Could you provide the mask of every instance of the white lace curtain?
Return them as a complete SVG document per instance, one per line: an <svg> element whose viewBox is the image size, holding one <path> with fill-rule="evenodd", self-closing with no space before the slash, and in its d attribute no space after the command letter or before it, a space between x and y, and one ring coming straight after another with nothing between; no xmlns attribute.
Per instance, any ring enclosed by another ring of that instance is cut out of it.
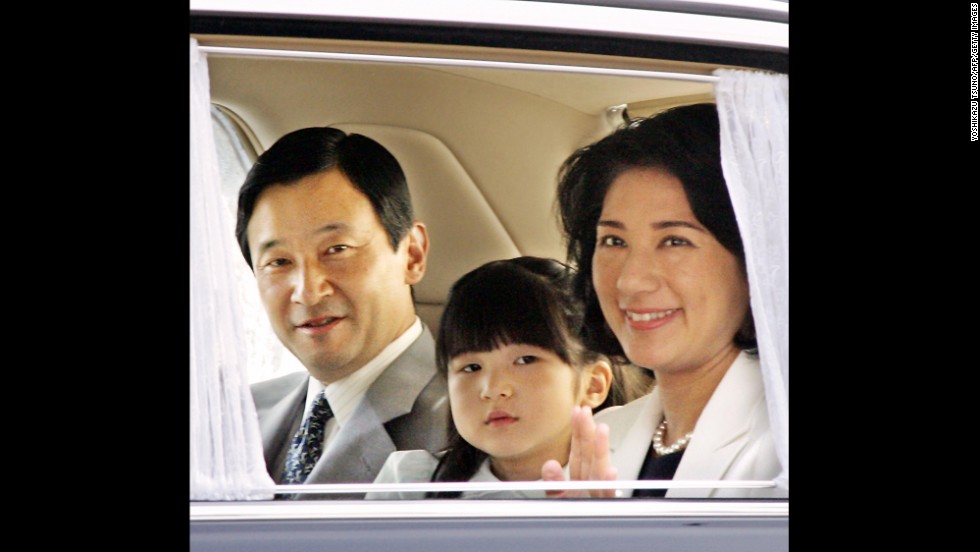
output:
<svg viewBox="0 0 980 552"><path fill-rule="evenodd" d="M783 489L789 488L788 352L789 314L788 179L788 75L735 70L719 70L714 73L720 78L715 91L720 120L722 164L745 247L749 285L769 414L782 471L775 481Z"/></svg>
<svg viewBox="0 0 980 552"><path fill-rule="evenodd" d="M269 499L273 497L274 483L266 472L257 420L248 384L241 309L236 297L230 257L236 250L220 195L220 176L211 119L210 90L206 56L198 51L197 40L190 38L190 221L191 225L190 320L190 474L190 500L246 500Z"/></svg>

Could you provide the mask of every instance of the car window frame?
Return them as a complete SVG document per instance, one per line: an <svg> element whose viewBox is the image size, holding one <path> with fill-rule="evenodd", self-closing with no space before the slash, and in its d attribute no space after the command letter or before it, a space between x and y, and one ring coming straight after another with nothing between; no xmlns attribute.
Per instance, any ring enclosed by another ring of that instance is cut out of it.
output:
<svg viewBox="0 0 980 552"><path fill-rule="evenodd" d="M450 37L451 24L444 21L395 19L391 15L381 16L319 13L312 16L318 23L312 24L288 9L309 9L309 4L289 2L272 10L266 9L249 12L235 11L230 8L236 2L216 2L209 0L193 0L191 12L191 35L230 35L309 36L317 29L332 36L360 40L376 39L381 34L397 40L414 39L421 43L454 43L466 46L502 47L523 30L512 26L484 23L466 37ZM631 38L611 37L599 31L572 33L577 42L538 29L524 30L531 37L523 43L546 50L598 53L604 55L621 55L628 49L632 57L725 64L788 73L788 45L754 49L729 45L668 42L663 37ZM343 501L324 500L290 504L278 503L268 511L264 509L273 505L256 503L191 503L191 524L220 521L334 520L340 517L363 519L379 515L379 505L358 506L359 514L340 512L352 504L335 504ZM616 504L617 511L604 509L603 517L646 518L672 518L695 515L697 510L713 519L753 517L788 521L788 499L723 500L724 507L706 506L704 501L675 499L663 500L632 500L633 506ZM460 519L476 513L461 511L458 503L451 501L427 501L424 510L418 503L386 504L383 508L393 519L412 519L419 516L446 519ZM571 518L582 515L565 506L566 502L549 500L548 508L559 508L556 517ZM512 519L516 516L514 506L509 505L497 515L491 510L483 510L480 517ZM658 4L663 9L668 3L680 10L681 2L667 2ZM625 48L630 42L643 44L641 48ZM607 2L620 9L626 2ZM787 18L785 22L767 21L789 27Z"/></svg>

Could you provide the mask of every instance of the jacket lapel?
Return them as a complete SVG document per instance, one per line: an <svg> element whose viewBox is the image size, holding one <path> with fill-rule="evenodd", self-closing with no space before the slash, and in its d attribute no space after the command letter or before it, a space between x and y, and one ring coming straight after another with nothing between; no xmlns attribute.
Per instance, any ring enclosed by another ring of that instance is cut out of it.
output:
<svg viewBox="0 0 980 552"><path fill-rule="evenodd" d="M395 447L376 412L367 401L362 401L347 424L338 431L328 449L316 464L307 480L308 483L332 482L339 483L372 482L388 455L395 451Z"/></svg>
<svg viewBox="0 0 980 552"><path fill-rule="evenodd" d="M348 422L338 431L328 449L313 469L307 481L313 483L322 481L341 482L372 482L389 455L397 449L384 424L388 421L410 412L417 397L435 373L434 342L430 331L423 324L423 332L409 348L389 365L369 388Z"/></svg>
<svg viewBox="0 0 980 552"><path fill-rule="evenodd" d="M687 448L674 476L674 480L722 480L736 457L749 442L752 409L762 393L761 379L754 374L755 363L743 352L731 366L703 410L695 427L694 436ZM666 497L708 497L714 495L717 489L670 489Z"/></svg>
<svg viewBox="0 0 980 552"><path fill-rule="evenodd" d="M382 424L412 411L415 401L437 371L434 358L435 346L432 334L424 323L422 334L381 374L368 390L361 405L368 404L377 414L378 419Z"/></svg>
<svg viewBox="0 0 980 552"><path fill-rule="evenodd" d="M285 378L275 385L281 385L288 390L279 393L273 392L267 395L283 397L272 404L265 405L256 397L256 409L259 413L258 419L266 465L271 476L275 481L280 481L282 461L289 447L293 435L298 428L302 418L309 381L309 374L296 372L295 377Z"/></svg>
<svg viewBox="0 0 980 552"><path fill-rule="evenodd" d="M609 413L609 417L600 416L596 422L606 422L610 427L610 450L612 465L616 467L619 479L636 479L651 445L651 440L656 424L662 416L662 405L658 392L655 388L651 393L640 399ZM626 431L616 432L618 427L626 427ZM627 496L632 496L633 490L627 490Z"/></svg>

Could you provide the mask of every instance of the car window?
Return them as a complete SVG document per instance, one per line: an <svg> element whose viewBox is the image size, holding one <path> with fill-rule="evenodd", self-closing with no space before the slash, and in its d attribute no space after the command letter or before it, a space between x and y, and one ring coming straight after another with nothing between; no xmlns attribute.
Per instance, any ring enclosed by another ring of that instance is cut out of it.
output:
<svg viewBox="0 0 980 552"><path fill-rule="evenodd" d="M442 22L430 31L441 40L411 42L412 28L404 23L380 23L373 34L370 25L355 29L341 17L330 28L333 36L309 36L296 17L278 18L275 13L221 15L222 3L202 2L191 30L208 62L213 123L227 233L233 237L238 188L255 158L289 130L323 124L371 136L390 149L404 166L419 219L427 222L433 243L427 276L414 288L419 318L435 332L450 285L466 272L487 261L526 254L565 259L565 249L555 218L555 192L559 167L571 152L610 133L631 117L647 117L671 107L715 100L716 69L729 66L788 72L788 50L711 45L691 47L681 55L673 55L667 41L645 40L629 55L628 36L609 36L606 44L583 32L580 42L529 30L525 43L508 34L508 42L485 39L491 26L474 25L471 36L445 38L453 24ZM306 369L275 337L259 298L253 273L237 250L232 252L235 296L241 308L248 384ZM767 17L732 20L732 24L761 24ZM744 9L769 14L763 1ZM611 3L616 10L635 7L626 2ZM680 14L682 2L671 2L673 13ZM296 7L289 3L278 8L284 13ZM303 491L329 490L313 485ZM483 488L477 483L456 488ZM339 484L331 490L350 490Z"/></svg>

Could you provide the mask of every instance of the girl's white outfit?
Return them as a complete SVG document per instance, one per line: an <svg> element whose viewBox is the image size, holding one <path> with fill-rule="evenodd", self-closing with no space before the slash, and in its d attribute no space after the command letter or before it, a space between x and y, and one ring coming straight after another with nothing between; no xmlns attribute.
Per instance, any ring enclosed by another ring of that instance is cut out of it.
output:
<svg viewBox="0 0 980 552"><path fill-rule="evenodd" d="M429 482L440 458L424 450L410 450L391 453L373 483L410 483ZM544 490L508 490L506 491L464 491L461 498L545 498ZM424 491L413 491L411 492L371 492L366 495L366 499L422 499L426 496ZM490 461L486 458L469 482L497 482L501 481L490 471Z"/></svg>

